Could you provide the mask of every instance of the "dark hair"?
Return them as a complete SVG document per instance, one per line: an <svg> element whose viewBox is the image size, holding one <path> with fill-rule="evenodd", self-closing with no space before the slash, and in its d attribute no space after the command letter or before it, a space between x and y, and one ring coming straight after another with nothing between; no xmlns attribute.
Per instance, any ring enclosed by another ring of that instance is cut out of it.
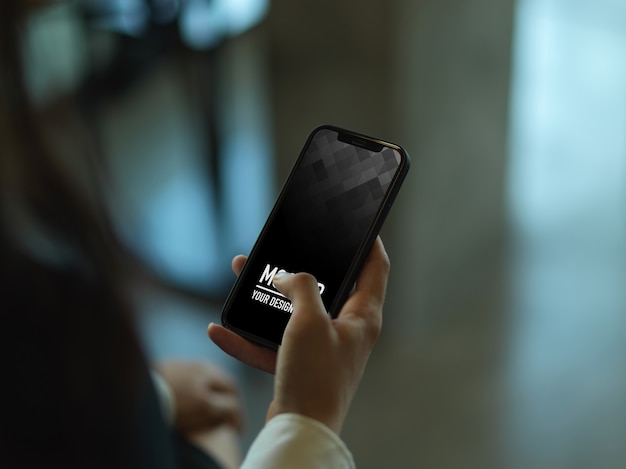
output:
<svg viewBox="0 0 626 469"><path fill-rule="evenodd" d="M138 404L142 375L143 359L133 325L132 310L125 291L127 266L124 248L118 241L101 203L96 199L88 198L65 172L44 137L40 124L26 93L19 49L20 1L2 1L0 9L0 340L4 365L1 392L3 407L0 419L0 467L67 466L98 467L127 467L134 463L127 459L128 442L133 432L131 415Z"/></svg>

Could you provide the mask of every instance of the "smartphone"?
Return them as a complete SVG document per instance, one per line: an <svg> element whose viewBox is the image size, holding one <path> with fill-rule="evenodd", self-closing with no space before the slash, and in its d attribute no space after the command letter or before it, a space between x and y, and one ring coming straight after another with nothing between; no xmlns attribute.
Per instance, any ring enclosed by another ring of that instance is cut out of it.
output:
<svg viewBox="0 0 626 469"><path fill-rule="evenodd" d="M410 166L409 156L400 146L333 126L325 125L315 129L308 138L249 256L241 273L227 297L221 316L223 325L252 342L277 350L293 309L291 302L272 286L273 276L280 270L294 273L307 271L317 279L323 303L331 317L336 317L351 291L358 275Z"/></svg>

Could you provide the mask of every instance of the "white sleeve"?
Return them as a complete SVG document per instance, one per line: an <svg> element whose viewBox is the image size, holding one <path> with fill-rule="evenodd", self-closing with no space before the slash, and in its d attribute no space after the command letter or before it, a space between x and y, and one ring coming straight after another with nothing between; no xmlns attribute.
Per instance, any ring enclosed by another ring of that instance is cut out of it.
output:
<svg viewBox="0 0 626 469"><path fill-rule="evenodd" d="M151 370L151 374L154 386L159 399L164 417L167 423L173 424L176 410L176 406L175 397L171 388L165 379L160 374L153 370Z"/></svg>
<svg viewBox="0 0 626 469"><path fill-rule="evenodd" d="M355 464L352 455L341 439L330 429L316 420L298 414L289 413L278 415L270 420L255 439L240 469L272 469L295 468L302 469L325 468L346 468L355 469Z"/></svg>

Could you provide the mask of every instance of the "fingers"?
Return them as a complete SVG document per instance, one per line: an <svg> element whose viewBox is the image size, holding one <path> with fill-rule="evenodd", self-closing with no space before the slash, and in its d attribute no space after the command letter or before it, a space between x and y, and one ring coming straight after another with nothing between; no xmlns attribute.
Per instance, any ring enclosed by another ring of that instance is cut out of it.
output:
<svg viewBox="0 0 626 469"><path fill-rule="evenodd" d="M244 421L244 414L238 385L232 377L220 368L208 363L203 363L206 370L206 376L211 378L206 382L207 400L207 405L210 410L211 417L221 423L227 423L234 427L239 432L243 431Z"/></svg>
<svg viewBox="0 0 626 469"><path fill-rule="evenodd" d="M217 424L227 423L237 430L238 432L242 432L244 425L244 416L241 401L238 394L234 394L229 392L212 392L208 397L208 401L207 403L210 408L210 414Z"/></svg>
<svg viewBox="0 0 626 469"><path fill-rule="evenodd" d="M220 368L210 363L203 363L202 365L206 368L207 372L206 373L212 377L210 384L211 389L220 392L238 394L239 388L235 380L230 375Z"/></svg>
<svg viewBox="0 0 626 469"><path fill-rule="evenodd" d="M355 290L347 300L338 317L342 320L350 320L357 319L363 322L375 340L378 336L382 325L382 310L384 302L390 263L381 240L378 236L357 280Z"/></svg>
<svg viewBox="0 0 626 469"><path fill-rule="evenodd" d="M382 242L379 237L377 238L356 282L356 286L352 296L361 300L365 300L373 306L377 306L381 307L385 300L385 293L387 289L387 280L390 266L388 257Z"/></svg>
<svg viewBox="0 0 626 469"><path fill-rule="evenodd" d="M279 272L274 276L273 281L275 287L283 294L290 299L294 307L294 314L303 309L309 309L322 312L325 316L326 311L321 298L317 281L312 275L304 273L293 274L284 272Z"/></svg>
<svg viewBox="0 0 626 469"><path fill-rule="evenodd" d="M175 424L178 429L184 432L211 428L226 423L239 430L243 430L244 418L244 413L239 390L237 385L227 372L212 364L201 361L187 361L170 360L153 365L155 369L168 385L172 393L175 404Z"/></svg>
<svg viewBox="0 0 626 469"><path fill-rule="evenodd" d="M385 296L388 276L390 268L390 262L381 239L378 236L375 242L357 280L355 293L366 294L373 301L382 306Z"/></svg>
<svg viewBox="0 0 626 469"><path fill-rule="evenodd" d="M235 274L235 275L239 276L247 259L247 257L242 255L237 255L239 256L234 257L231 264L232 269Z"/></svg>
<svg viewBox="0 0 626 469"><path fill-rule="evenodd" d="M390 263L381 239L377 237L358 277L355 288L338 315L337 320L351 322L364 326L364 330L373 341L378 337L382 326L382 310L385 296ZM293 316L287 327L293 329L297 323L304 327L307 320L323 317L330 322L321 298L317 282L313 276L305 273L291 274L287 273L281 274L274 275L274 285L278 290L292 301L294 307ZM275 374L276 364L276 353L254 345L233 332L214 324L209 326L209 337L225 352L251 366ZM238 256L233 259L232 267L237 276L242 270L246 260L246 256ZM318 313L301 315L304 311Z"/></svg>
<svg viewBox="0 0 626 469"><path fill-rule="evenodd" d="M207 404L211 409L211 414L217 421L230 424L239 432L243 431L244 419L244 414L238 385L230 375L220 368L209 363L203 363L205 370L206 376L211 378L206 382L208 394L207 395Z"/></svg>
<svg viewBox="0 0 626 469"><path fill-rule="evenodd" d="M276 353L273 351L260 346L255 345L233 332L221 326L211 323L208 328L208 336L216 345L226 353L248 365L274 375L276 367Z"/></svg>

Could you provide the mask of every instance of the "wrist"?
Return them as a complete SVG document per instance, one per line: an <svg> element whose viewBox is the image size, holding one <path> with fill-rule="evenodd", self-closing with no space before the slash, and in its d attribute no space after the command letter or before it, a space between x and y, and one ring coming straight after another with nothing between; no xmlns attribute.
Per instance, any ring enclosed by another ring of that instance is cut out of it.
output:
<svg viewBox="0 0 626 469"><path fill-rule="evenodd" d="M273 403L268 414L268 420L279 415L286 415L293 414L302 416L320 423L329 429L337 435L340 435L344 420L345 420L345 412L335 411L330 410L327 408L321 409L317 406L284 406Z"/></svg>

